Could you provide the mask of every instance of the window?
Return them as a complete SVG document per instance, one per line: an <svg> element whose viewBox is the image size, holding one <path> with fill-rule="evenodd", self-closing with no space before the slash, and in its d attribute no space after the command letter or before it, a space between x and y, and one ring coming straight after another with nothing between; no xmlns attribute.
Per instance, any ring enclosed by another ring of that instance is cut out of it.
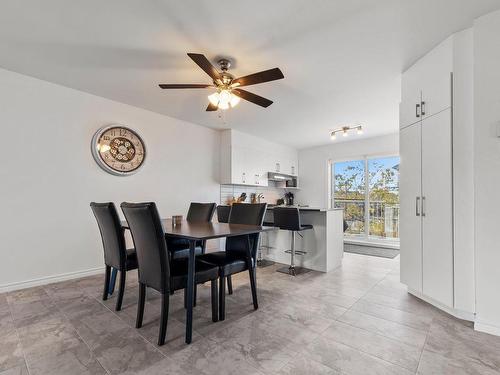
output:
<svg viewBox="0 0 500 375"><path fill-rule="evenodd" d="M392 156L379 158L367 158L356 160L337 162L331 164L332 172L332 207L344 208L344 216L348 226L345 232L346 236L354 236L362 238L399 240L399 157Z"/></svg>

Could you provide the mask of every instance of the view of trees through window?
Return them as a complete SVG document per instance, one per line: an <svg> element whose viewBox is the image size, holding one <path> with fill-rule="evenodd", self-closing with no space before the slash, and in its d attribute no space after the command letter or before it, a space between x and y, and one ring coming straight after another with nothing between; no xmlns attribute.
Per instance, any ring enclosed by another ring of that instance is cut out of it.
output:
<svg viewBox="0 0 500 375"><path fill-rule="evenodd" d="M382 158L370 158L333 163L332 168L333 207L344 208L344 216L348 224L348 228L345 233L350 235L397 239L399 238L399 157L386 157Z"/></svg>

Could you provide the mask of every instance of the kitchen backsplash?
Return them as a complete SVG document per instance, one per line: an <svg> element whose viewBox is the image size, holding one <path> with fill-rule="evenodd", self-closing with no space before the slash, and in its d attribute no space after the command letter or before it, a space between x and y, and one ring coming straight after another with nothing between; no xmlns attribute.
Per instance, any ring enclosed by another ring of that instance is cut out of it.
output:
<svg viewBox="0 0 500 375"><path fill-rule="evenodd" d="M261 194L264 196L261 200L262 203L276 204L277 199L283 198L286 190L282 188L257 186L259 187L252 186L232 185L221 185L220 190L220 204L227 204L233 197L238 198L242 193L246 193L246 202L250 203L250 197L252 193Z"/></svg>

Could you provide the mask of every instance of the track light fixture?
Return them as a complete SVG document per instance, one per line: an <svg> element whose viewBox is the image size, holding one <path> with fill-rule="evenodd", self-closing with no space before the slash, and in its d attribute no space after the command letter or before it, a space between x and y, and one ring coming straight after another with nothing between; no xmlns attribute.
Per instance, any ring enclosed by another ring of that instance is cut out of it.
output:
<svg viewBox="0 0 500 375"><path fill-rule="evenodd" d="M350 126L352 127L346 126L342 127L338 129L333 130L330 134L331 139L334 140L337 138L337 133L342 133L342 137L346 137L349 135L349 131L354 130L356 130L356 133L359 135L363 134L363 130L361 125L358 125L354 126Z"/></svg>

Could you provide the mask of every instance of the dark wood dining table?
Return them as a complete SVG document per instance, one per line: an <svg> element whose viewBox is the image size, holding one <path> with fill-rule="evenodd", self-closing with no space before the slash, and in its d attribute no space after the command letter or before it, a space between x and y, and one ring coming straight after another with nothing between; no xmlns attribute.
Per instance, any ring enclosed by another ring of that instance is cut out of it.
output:
<svg viewBox="0 0 500 375"><path fill-rule="evenodd" d="M194 303L195 247L197 241L204 241L212 239L240 236L250 236L257 233L276 230L273 227L250 225L204 222L189 222L184 220L180 224L173 226L171 219L162 219L165 234L171 236L188 240L189 244L188 276L187 289L186 331L185 343L190 344L192 340L193 309ZM122 221L122 225L124 229L129 229L127 221ZM245 241L249 246L251 241Z"/></svg>

